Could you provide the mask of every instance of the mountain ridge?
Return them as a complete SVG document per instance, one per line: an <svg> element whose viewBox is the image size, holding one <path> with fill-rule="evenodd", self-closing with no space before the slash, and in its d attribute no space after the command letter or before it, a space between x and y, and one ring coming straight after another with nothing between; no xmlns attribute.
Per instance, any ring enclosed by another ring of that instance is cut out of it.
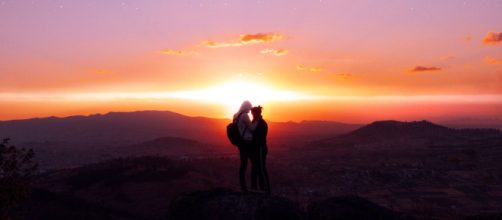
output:
<svg viewBox="0 0 502 220"><path fill-rule="evenodd" d="M325 139L324 142L343 142L366 143L376 143L401 140L419 139L433 141L457 141L462 140L467 141L479 138L502 137L502 133L500 130L493 128L452 128L434 123L426 120L414 121L381 120L373 122L348 133Z"/></svg>

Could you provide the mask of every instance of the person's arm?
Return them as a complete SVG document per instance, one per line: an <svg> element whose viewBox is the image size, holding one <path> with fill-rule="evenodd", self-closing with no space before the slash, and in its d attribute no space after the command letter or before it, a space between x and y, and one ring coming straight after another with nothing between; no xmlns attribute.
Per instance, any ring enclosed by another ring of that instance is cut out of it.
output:
<svg viewBox="0 0 502 220"><path fill-rule="evenodd" d="M246 128L250 130L252 133L255 130L258 124L258 122L257 121L253 122L252 123L250 119L246 114L244 118L245 118L244 122L245 121Z"/></svg>
<svg viewBox="0 0 502 220"><path fill-rule="evenodd" d="M264 128L264 136L267 137L268 133L268 125L265 120L264 122L263 120Z"/></svg>

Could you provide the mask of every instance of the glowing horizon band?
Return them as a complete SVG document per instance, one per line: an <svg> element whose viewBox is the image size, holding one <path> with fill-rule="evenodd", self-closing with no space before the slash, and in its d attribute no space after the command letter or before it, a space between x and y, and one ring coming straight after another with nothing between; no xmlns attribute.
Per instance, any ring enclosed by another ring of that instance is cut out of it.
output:
<svg viewBox="0 0 502 220"><path fill-rule="evenodd" d="M192 91L155 92L105 92L83 93L65 93L61 94L55 93L0 93L0 101L10 101L14 102L29 101L99 101L122 100L146 100L183 99L209 102L222 103L221 99L216 96L223 95L224 91L213 91L196 90ZM285 91L276 91L264 98L267 101L299 101L303 100L320 101L397 101L401 102L412 101L469 102L502 102L502 95L497 94L481 95L405 95L396 96L392 95L386 96L329 96L303 95L297 92ZM240 100L245 100L248 94L225 94L226 98ZM203 93L205 98L200 97ZM207 98L208 94L211 97Z"/></svg>

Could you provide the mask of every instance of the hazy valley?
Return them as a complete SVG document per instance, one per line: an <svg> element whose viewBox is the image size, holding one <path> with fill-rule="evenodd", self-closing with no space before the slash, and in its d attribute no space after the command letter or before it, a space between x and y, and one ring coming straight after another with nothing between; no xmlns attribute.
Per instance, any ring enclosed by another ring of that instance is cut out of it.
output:
<svg viewBox="0 0 502 220"><path fill-rule="evenodd" d="M49 215L55 218L164 219L170 202L182 193L219 188L238 189L238 164L237 149L228 143L224 131L228 120L184 116L176 113L147 111L61 118L50 118L0 122L0 134L4 137L10 137L15 146L34 148L41 169L34 182L33 198L28 205L28 218L38 218ZM358 196L406 216L419 219L454 219L498 213L502 206L502 172L498 161L502 158L502 133L495 129L454 129L424 121L408 122L380 121L365 125L356 125L333 122L306 121L298 123L270 123L268 164L273 194L289 199L305 210L314 202L337 196Z"/></svg>

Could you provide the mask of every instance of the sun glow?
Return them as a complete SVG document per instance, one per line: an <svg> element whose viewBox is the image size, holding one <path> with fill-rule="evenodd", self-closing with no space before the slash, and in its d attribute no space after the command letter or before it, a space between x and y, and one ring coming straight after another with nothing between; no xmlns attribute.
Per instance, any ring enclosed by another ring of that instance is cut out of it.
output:
<svg viewBox="0 0 502 220"><path fill-rule="evenodd" d="M0 101L23 102L86 102L111 102L115 101L144 102L152 101L159 102L169 102L169 100L187 100L195 102L203 102L212 105L219 105L223 107L223 113L225 117L230 117L239 109L240 105L243 101L248 100L254 105L260 105L267 106L268 103L274 102L288 102L311 99L315 97L296 92L281 90L274 88L263 83L248 81L230 81L212 87L190 90L155 92L104 92L82 93L8 93L0 94Z"/></svg>
<svg viewBox="0 0 502 220"><path fill-rule="evenodd" d="M249 100L254 105L264 105L268 102L272 101L276 102L295 101L308 98L308 97L297 92L278 90L265 85L251 82L241 81L233 81L205 89L188 91L181 91L172 93L172 96L176 98L187 99L222 104L225 108L227 114L234 113L239 107L244 100Z"/></svg>

